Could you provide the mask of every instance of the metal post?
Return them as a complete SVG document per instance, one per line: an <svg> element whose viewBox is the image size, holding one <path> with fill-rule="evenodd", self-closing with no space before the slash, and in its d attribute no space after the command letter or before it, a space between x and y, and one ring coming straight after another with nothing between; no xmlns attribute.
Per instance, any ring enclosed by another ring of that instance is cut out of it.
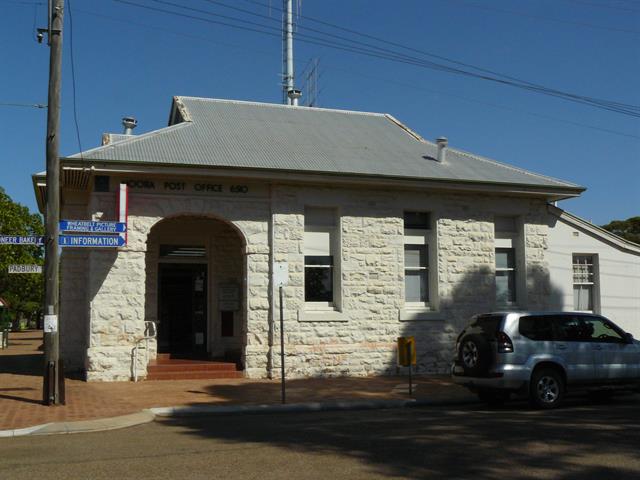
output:
<svg viewBox="0 0 640 480"><path fill-rule="evenodd" d="M407 346L407 355L409 366L409 394L411 397L413 392L412 385L412 343L408 341Z"/></svg>
<svg viewBox="0 0 640 480"><path fill-rule="evenodd" d="M282 404L286 404L285 377L285 365L284 342L284 331L283 298L283 286L279 286L279 298L280 320L280 327L281 365L281 396Z"/></svg>
<svg viewBox="0 0 640 480"><path fill-rule="evenodd" d="M286 67L285 84L287 103L289 105L298 105L298 99L288 95L288 93L294 90L294 74L293 51L293 13L292 0L284 0L285 18L285 35Z"/></svg>
<svg viewBox="0 0 640 480"><path fill-rule="evenodd" d="M63 0L52 0L49 36L50 52L47 127L46 142L46 173L47 183L46 206L46 236L44 272L45 276L45 315L49 316L49 328L45 329L44 340L45 375L44 379L43 402L47 405L55 405L60 403L60 387L65 380L59 366L58 302L59 292L59 249L58 245L60 196L60 169L58 153L62 50L63 8Z"/></svg>

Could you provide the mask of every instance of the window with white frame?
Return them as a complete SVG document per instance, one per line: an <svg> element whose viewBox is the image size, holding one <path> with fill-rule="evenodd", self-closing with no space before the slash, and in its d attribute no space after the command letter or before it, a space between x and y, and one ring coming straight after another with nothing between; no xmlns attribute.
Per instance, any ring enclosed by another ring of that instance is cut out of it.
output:
<svg viewBox="0 0 640 480"><path fill-rule="evenodd" d="M499 305L510 305L516 303L516 279L515 252L515 248L496 248L495 252L496 260L496 300Z"/></svg>
<svg viewBox="0 0 640 480"><path fill-rule="evenodd" d="M519 236L517 218L512 216L497 216L494 218L495 240L495 273L496 303L500 306L508 306L515 305L517 301L517 247Z"/></svg>
<svg viewBox="0 0 640 480"><path fill-rule="evenodd" d="M428 307L430 302L429 259L429 249L431 234L431 218L428 212L414 212L406 211L404 215L404 263L405 285L405 304L409 307Z"/></svg>
<svg viewBox="0 0 640 480"><path fill-rule="evenodd" d="M335 284L336 270L334 262L337 242L336 235L336 210L329 208L305 207L305 214L304 252L305 266L305 304L312 308L333 307L336 303Z"/></svg>
<svg viewBox="0 0 640 480"><path fill-rule="evenodd" d="M593 255L574 254L572 263L573 283L574 311L584 311L595 312L596 275L596 257Z"/></svg>

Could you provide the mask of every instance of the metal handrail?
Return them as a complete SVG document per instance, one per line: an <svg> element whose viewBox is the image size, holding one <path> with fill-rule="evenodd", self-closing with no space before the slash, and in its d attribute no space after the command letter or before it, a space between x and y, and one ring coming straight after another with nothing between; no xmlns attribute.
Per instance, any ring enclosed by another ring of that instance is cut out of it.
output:
<svg viewBox="0 0 640 480"><path fill-rule="evenodd" d="M132 378L134 382L138 382L137 362L138 364L138 353L140 349L145 349L145 365L148 365L149 361L149 340L156 338L157 334L157 330L156 323L152 321L145 321L145 329L144 336L137 340L132 350ZM144 342L144 347L141 343Z"/></svg>

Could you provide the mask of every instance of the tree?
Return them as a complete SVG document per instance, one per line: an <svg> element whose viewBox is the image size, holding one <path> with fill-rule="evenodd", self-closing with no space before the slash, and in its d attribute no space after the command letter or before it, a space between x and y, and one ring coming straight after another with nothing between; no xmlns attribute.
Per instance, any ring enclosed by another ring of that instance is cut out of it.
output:
<svg viewBox="0 0 640 480"><path fill-rule="evenodd" d="M44 251L42 247L27 245L0 245L0 296L6 299L10 306L10 314L14 323L25 317L35 321L42 312L44 288L43 275L39 274L8 274L8 266L12 264L43 264ZM41 236L45 233L42 219L39 214L32 214L28 208L12 200L0 186L0 234L4 235Z"/></svg>
<svg viewBox="0 0 640 480"><path fill-rule="evenodd" d="M640 244L640 216L628 218L627 220L615 220L601 227L632 242Z"/></svg>

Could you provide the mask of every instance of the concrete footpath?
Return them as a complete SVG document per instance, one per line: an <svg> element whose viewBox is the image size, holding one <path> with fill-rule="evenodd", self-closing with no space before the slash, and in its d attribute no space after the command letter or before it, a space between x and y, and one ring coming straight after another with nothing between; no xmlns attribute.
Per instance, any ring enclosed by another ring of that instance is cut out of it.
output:
<svg viewBox="0 0 640 480"><path fill-rule="evenodd" d="M476 401L475 397L443 376L419 376L414 378L415 391L411 397L408 392L408 380L406 376L292 379L287 381L287 404L282 406L280 381L274 380L226 379L214 380L181 380L103 383L88 383L80 380L66 379L66 405L49 407L41 405L42 387L42 354L38 349L42 342L42 331L11 333L9 349L0 350L0 437L95 431L123 428L152 421L158 416L205 415L240 413L307 412L346 409L395 408L427 405L458 404Z"/></svg>

